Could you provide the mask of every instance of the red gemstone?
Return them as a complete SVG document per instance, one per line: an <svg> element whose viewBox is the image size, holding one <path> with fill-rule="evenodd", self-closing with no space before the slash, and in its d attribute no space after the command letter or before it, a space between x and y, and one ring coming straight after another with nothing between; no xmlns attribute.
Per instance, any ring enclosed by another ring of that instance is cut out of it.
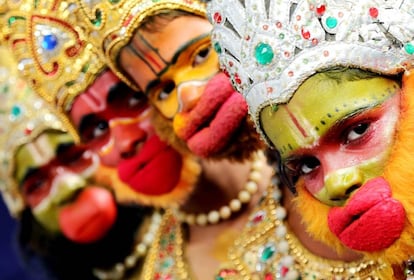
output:
<svg viewBox="0 0 414 280"><path fill-rule="evenodd" d="M266 273L265 278L264 276L264 280L274 280L275 279L271 273Z"/></svg>
<svg viewBox="0 0 414 280"><path fill-rule="evenodd" d="M285 277L289 270L289 268L285 266L282 266L281 269L281 273L283 277Z"/></svg>
<svg viewBox="0 0 414 280"><path fill-rule="evenodd" d="M302 28L301 32L304 39L308 40L309 38L310 40L310 32L306 30L303 28Z"/></svg>
<svg viewBox="0 0 414 280"><path fill-rule="evenodd" d="M258 214L257 212L253 218L252 222L256 224L262 222L265 216L264 212L258 212Z"/></svg>
<svg viewBox="0 0 414 280"><path fill-rule="evenodd" d="M30 135L31 134L33 130L30 128L26 128L24 131L24 132L26 135Z"/></svg>
<svg viewBox="0 0 414 280"><path fill-rule="evenodd" d="M276 24L277 29L278 28L281 28L282 27L282 23L278 21Z"/></svg>
<svg viewBox="0 0 414 280"><path fill-rule="evenodd" d="M219 24L222 22L222 17L220 13L218 12L216 12L213 17L215 22Z"/></svg>
<svg viewBox="0 0 414 280"><path fill-rule="evenodd" d="M317 14L318 16L322 16L325 12L326 11L326 7L323 3L322 5L319 5L316 9Z"/></svg>
<svg viewBox="0 0 414 280"><path fill-rule="evenodd" d="M240 78L237 73L236 73L234 77L234 79L237 84L241 84L242 82Z"/></svg>
<svg viewBox="0 0 414 280"><path fill-rule="evenodd" d="M237 271L234 269L222 269L219 273L219 275L220 277L233 276L237 275Z"/></svg>
<svg viewBox="0 0 414 280"><path fill-rule="evenodd" d="M125 27L129 25L131 21L134 17L132 14L131 15L130 14L124 22L123 25Z"/></svg>
<svg viewBox="0 0 414 280"><path fill-rule="evenodd" d="M373 7L372 6L369 10L369 13L372 18L377 18L379 14L379 12L377 8Z"/></svg>

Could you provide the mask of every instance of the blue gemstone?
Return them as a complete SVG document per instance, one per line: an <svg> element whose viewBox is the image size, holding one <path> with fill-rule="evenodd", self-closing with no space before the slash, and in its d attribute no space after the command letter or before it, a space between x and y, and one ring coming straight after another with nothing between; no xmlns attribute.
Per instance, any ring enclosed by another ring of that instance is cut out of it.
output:
<svg viewBox="0 0 414 280"><path fill-rule="evenodd" d="M48 50L52 50L57 46L58 42L57 37L55 35L51 34L49 35L45 35L41 44L44 49Z"/></svg>

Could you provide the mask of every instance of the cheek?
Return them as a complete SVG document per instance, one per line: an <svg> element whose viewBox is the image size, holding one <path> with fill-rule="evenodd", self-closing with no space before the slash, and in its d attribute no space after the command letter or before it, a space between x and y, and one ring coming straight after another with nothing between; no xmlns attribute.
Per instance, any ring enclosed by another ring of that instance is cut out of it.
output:
<svg viewBox="0 0 414 280"><path fill-rule="evenodd" d="M317 171L316 169L312 174L306 175L304 176L303 181L306 188L312 195L316 195L324 186L324 177L323 173L319 167Z"/></svg>

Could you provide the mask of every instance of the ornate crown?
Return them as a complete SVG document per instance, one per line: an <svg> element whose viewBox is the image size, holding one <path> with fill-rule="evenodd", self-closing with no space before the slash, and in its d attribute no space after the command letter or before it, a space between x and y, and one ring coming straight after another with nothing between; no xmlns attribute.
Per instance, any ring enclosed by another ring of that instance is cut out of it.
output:
<svg viewBox="0 0 414 280"><path fill-rule="evenodd" d="M193 14L204 16L206 15L206 4L201 0L109 0L103 1L93 0L95 1L80 0L79 2L83 11L82 15L84 20L93 31L91 32L90 41L94 45L98 47L105 57L107 64L117 76L131 87L137 90L136 86L119 67L117 63L118 54L121 48L128 44L136 30L146 18L156 15L163 11L170 10L180 10L189 12Z"/></svg>
<svg viewBox="0 0 414 280"><path fill-rule="evenodd" d="M410 0L295 0L271 0L267 1L261 0L213 0L209 10L209 16L214 25L212 39L214 47L219 54L221 66L229 73L234 87L244 95L249 105L250 113L260 133L259 113L265 105L287 103L299 85L312 74L325 68L336 66L356 67L384 74L395 74L406 70L408 61L414 53L414 2Z"/></svg>
<svg viewBox="0 0 414 280"><path fill-rule="evenodd" d="M24 207L24 202L16 182L13 178L14 168L14 159L15 153L20 146L30 142L41 133L47 129L52 129L62 131L66 131L64 124L56 116L48 105L31 90L23 80L17 77L17 71L15 62L10 53L5 47L1 46L0 49L0 140L0 190L4 200L10 212L14 216L18 216Z"/></svg>
<svg viewBox="0 0 414 280"><path fill-rule="evenodd" d="M0 28L3 24L4 40L8 45L17 61L19 71L33 89L48 103L59 109L63 117L75 97L86 89L96 78L104 68L104 61L97 50L88 40L89 30L83 26L78 16L81 12L79 4L75 1L55 0L24 0L10 1L4 0L5 2L0 10L5 11L0 17Z"/></svg>

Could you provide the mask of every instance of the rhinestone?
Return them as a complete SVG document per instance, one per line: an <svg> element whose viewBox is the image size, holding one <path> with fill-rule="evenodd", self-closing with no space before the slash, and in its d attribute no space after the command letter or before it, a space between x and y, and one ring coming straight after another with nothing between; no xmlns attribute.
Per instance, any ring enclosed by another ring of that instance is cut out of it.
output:
<svg viewBox="0 0 414 280"><path fill-rule="evenodd" d="M255 57L258 63L262 65L264 65L268 64L273 60L274 54L274 53L271 46L268 44L264 43L260 43L256 46L255 51Z"/></svg>
<svg viewBox="0 0 414 280"><path fill-rule="evenodd" d="M372 18L377 18L379 13L377 8L373 7L372 6L369 10L369 13Z"/></svg>
<svg viewBox="0 0 414 280"><path fill-rule="evenodd" d="M338 20L336 18L332 17L328 17L326 20L326 24L328 28L333 29L337 26L338 22Z"/></svg>
<svg viewBox="0 0 414 280"><path fill-rule="evenodd" d="M414 54L414 45L410 43L409 43L404 46L406 47L404 47L406 52L411 55Z"/></svg>
<svg viewBox="0 0 414 280"><path fill-rule="evenodd" d="M274 245L270 244L264 247L261 253L260 259L262 262L266 262L274 256L276 249Z"/></svg>
<svg viewBox="0 0 414 280"><path fill-rule="evenodd" d="M11 112L12 116L14 117L18 117L21 113L22 111L20 107L16 105L12 107Z"/></svg>
<svg viewBox="0 0 414 280"><path fill-rule="evenodd" d="M214 48L217 53L220 54L222 53L222 50L220 44L217 42L214 43Z"/></svg>
<svg viewBox="0 0 414 280"><path fill-rule="evenodd" d="M48 35L46 35L43 37L43 41L41 43L42 48L46 50L54 50L58 43L57 37L55 35L51 34Z"/></svg>
<svg viewBox="0 0 414 280"><path fill-rule="evenodd" d="M316 10L318 16L322 16L325 12L326 11L326 7L325 5L321 5L317 7Z"/></svg>
<svg viewBox="0 0 414 280"><path fill-rule="evenodd" d="M215 22L219 24L222 22L222 17L220 13L218 12L216 12L213 17Z"/></svg>

